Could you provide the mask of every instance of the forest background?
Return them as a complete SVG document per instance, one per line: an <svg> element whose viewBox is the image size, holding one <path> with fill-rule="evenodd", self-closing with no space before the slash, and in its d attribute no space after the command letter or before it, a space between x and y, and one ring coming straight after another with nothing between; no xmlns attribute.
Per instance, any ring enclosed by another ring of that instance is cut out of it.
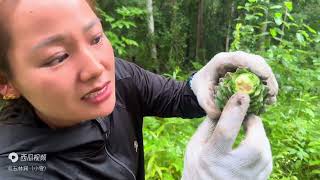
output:
<svg viewBox="0 0 320 180"><path fill-rule="evenodd" d="M299 179L320 179L320 44L320 0L294 0L290 1L270 0L170 0L155 1L149 0L120 0L114 1L100 0L98 10L101 16L107 37L112 41L116 56L133 62L150 71L179 80L186 80L191 73L199 69L204 65L218 52L242 50L263 56L272 68L280 85L280 90L277 103L269 107L262 117L272 148L274 168L270 179L292 180ZM177 118L165 119L147 116L144 120L144 134L145 156L146 179L180 179L183 168L183 160L186 144L202 119L189 120Z"/></svg>

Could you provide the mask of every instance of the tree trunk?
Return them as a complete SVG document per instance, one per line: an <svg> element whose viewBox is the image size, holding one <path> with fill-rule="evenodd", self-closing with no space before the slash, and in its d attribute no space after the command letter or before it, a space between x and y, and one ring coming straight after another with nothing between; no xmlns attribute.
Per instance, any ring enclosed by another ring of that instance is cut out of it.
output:
<svg viewBox="0 0 320 180"><path fill-rule="evenodd" d="M262 35L260 39L259 38L258 46L258 50L263 51L265 48L266 35L265 34L267 33L268 25L268 20L269 12L267 8L264 10L265 20L265 21L261 28L261 33Z"/></svg>
<svg viewBox="0 0 320 180"><path fill-rule="evenodd" d="M227 34L225 46L225 51L227 52L229 51L230 41L231 37L230 39L231 34L232 22L234 16L235 6L235 2L233 0L229 0L227 8L230 10L228 14L227 15L228 19Z"/></svg>
<svg viewBox="0 0 320 180"><path fill-rule="evenodd" d="M172 10L170 26L170 33L173 38L171 40L171 44L169 52L169 61L168 65L172 67L177 65L175 64L177 60L176 57L176 46L175 41L176 43L176 38L180 38L179 37L174 35L176 35L177 18L176 18L177 13L176 2L178 1L174 0L171 0L170 2Z"/></svg>
<svg viewBox="0 0 320 180"><path fill-rule="evenodd" d="M157 58L157 51L156 46L154 40L154 35L155 29L154 25L153 10L153 1L151 0L147 0L146 5L147 5L148 21L148 31L150 35L152 40L151 43L151 55L152 59L156 60Z"/></svg>
<svg viewBox="0 0 320 180"><path fill-rule="evenodd" d="M197 59L204 58L203 55L202 51L204 46L204 38L203 40L204 34L204 23L203 19L204 15L204 0L198 0L198 7L197 24L197 29L196 46L196 57Z"/></svg>
<svg viewBox="0 0 320 180"><path fill-rule="evenodd" d="M285 23L287 20L287 16L288 10L286 7L286 10L285 15L283 20L282 29L281 29L283 34L281 35L280 39L282 40L285 33L284 30L285 32Z"/></svg>

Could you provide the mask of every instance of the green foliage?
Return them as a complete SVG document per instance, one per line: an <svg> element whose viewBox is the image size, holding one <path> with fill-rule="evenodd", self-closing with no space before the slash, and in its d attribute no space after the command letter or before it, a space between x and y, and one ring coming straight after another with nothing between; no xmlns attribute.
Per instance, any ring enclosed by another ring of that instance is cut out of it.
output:
<svg viewBox="0 0 320 180"><path fill-rule="evenodd" d="M173 72L172 74L164 73L163 76L173 79L182 81L182 80L186 79L187 75L183 75L181 74L181 70L179 66L177 66Z"/></svg>
<svg viewBox="0 0 320 180"><path fill-rule="evenodd" d="M276 104L267 108L266 112L262 115L267 133L272 147L274 168L270 179L320 179L320 134L319 130L320 120L320 87L320 50L319 46L320 38L320 34L319 30L304 22L306 20L300 17L295 8L296 3L289 1L278 1L248 0L238 9L239 13L235 27L233 41L231 48L233 50L243 50L261 55L266 58L273 70L279 83L280 89L278 99ZM187 140L193 133L197 124L194 121L164 120L161 123L150 118L145 121L146 148L149 150L146 156L147 165L148 167L149 161L153 157L152 165L147 168L147 179L178 179L183 167L177 168L173 171L164 168L155 172L152 168L163 167L171 167L170 163L182 165L183 157L181 153L185 148ZM164 135L160 136L159 133L150 139L152 132L160 131L166 126ZM159 152L163 150L170 153L164 155ZM176 149L180 150L178 154L171 153ZM193 62L199 68L200 62ZM172 121L175 123L170 130ZM172 75L176 77L177 71ZM153 147L149 148L150 142ZM243 137L243 130L240 136Z"/></svg>
<svg viewBox="0 0 320 180"><path fill-rule="evenodd" d="M301 92L299 96L292 96L288 97L284 95L281 95L276 105L272 107L264 114L265 126L267 130L267 133L271 141L274 163L274 170L271 179L282 179L286 178L293 179L318 179L320 175L318 171L320 167L320 133L318 129L320 116L317 110L319 107L319 97Z"/></svg>
<svg viewBox="0 0 320 180"><path fill-rule="evenodd" d="M243 0L235 1L209 0L205 1L204 20L204 50L206 59L195 59L197 16L197 1L187 0L165 1L154 1L155 37L146 36L147 32L147 25L144 12L145 6L144 2L136 0L121 0L117 1L100 1L104 11L100 11L106 33L116 51L116 54L128 59L135 56L137 62L147 69L160 73L168 77L179 80L185 80L191 71L200 69L215 53L224 51L229 19L233 33L231 50L241 50L262 55L272 67L278 81L280 89L277 103L269 107L262 116L268 136L272 145L274 169L270 179L320 179L320 136L319 132L320 118L320 31L319 19L320 5L320 0L271 0ZM165 119L147 117L144 122L145 157L146 179L179 179L182 173L184 152L187 142L202 119L190 120L182 120L177 118ZM150 42L155 42L158 53L158 61L150 60ZM230 1L237 7L233 15L231 10Z"/></svg>
<svg viewBox="0 0 320 180"><path fill-rule="evenodd" d="M102 20L104 27L104 29L106 29L105 33L108 38L111 42L113 47L116 51L115 54L118 55L126 55L127 52L126 49L129 46L134 46L138 47L139 46L138 42L130 38L123 35L124 34L125 34L133 28L134 28L138 27L133 19L144 15L145 11L139 8L133 7L126 7L122 6L124 7L118 8L115 10L117 15L115 18L109 15L104 11L100 8L98 6L97 10Z"/></svg>
<svg viewBox="0 0 320 180"><path fill-rule="evenodd" d="M319 171L320 167L320 135L318 128L320 121L320 113L316 110L320 108L319 86L320 78L319 59L320 51L316 48L319 41L319 32L291 14L294 10L293 2L287 1L269 6L265 1L253 1L239 7L245 11L243 18L239 19L232 47L233 50L244 49L266 57L276 76L280 86L280 91L277 104L268 109L264 116L265 124L272 146L274 161L274 169L271 179L319 179L320 175ZM260 31L265 27L264 31Z"/></svg>
<svg viewBox="0 0 320 180"><path fill-rule="evenodd" d="M164 119L160 118L146 117L144 120L144 135L145 157L146 179L158 179L173 180L180 179L183 168L183 161L185 149L187 143L194 131L201 121L201 119L195 119L191 121L189 120L177 118Z"/></svg>
<svg viewBox="0 0 320 180"><path fill-rule="evenodd" d="M158 71L163 72L174 71L173 67L182 66L183 64L183 60L185 56L186 41L189 23L186 18L182 11L183 1L167 2L155 1L154 4L161 4L161 6L155 6L154 11L155 25L157 29L155 35L154 40L158 46L158 61L156 62L158 65Z"/></svg>

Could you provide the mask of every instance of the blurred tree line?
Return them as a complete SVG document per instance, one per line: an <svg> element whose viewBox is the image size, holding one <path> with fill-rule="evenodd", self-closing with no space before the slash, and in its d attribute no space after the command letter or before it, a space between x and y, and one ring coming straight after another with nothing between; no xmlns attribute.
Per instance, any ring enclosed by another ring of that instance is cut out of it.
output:
<svg viewBox="0 0 320 180"><path fill-rule="evenodd" d="M119 38L125 37L138 43L127 46L127 42L122 42L126 47L119 51L116 45L116 55L129 60L133 61L142 66L157 73L172 72L177 65L188 71L198 65L193 62L204 64L218 52L228 51L231 43L234 39L233 33L240 18L249 13L238 7L249 3L256 2L256 0L240 0L236 1L228 0L167 0L163 1L142 0L123 0L113 1L99 0L100 7L109 16L116 19L124 18L123 14L119 14L119 8L127 8L125 20L131 24L120 28L111 25L110 20L107 20L105 24L107 31L114 32ZM320 1L316 0L296 0L292 2L295 5L293 15L297 24L304 23L316 30L320 29L319 21ZM258 34L267 33L268 21L273 21L273 15L268 8L273 5L281 4L284 1L276 0L272 1L266 0L259 0L260 7L255 7L251 10L256 12L250 16L246 16L247 20L258 18L257 21L262 22L259 25L261 29L254 32ZM149 16L153 16L154 22L154 33L150 33L149 26ZM261 46L270 40L262 35L260 42L254 45ZM148 1L152 3L153 10L148 13L147 6ZM157 56L151 55L155 46ZM284 19L290 19L284 13ZM115 42L111 37L111 41L119 44L121 42Z"/></svg>
<svg viewBox="0 0 320 180"><path fill-rule="evenodd" d="M117 56L134 62L148 70L180 80L185 80L191 71L198 70L216 54L223 51L231 51L242 50L263 56L271 66L279 83L280 89L277 103L269 107L262 117L272 148L274 164L274 169L270 179L320 179L320 35L320 0L314 0L212 0L165 0L161 1L149 0L122 0L112 1L100 0L98 9L100 13L107 36L111 40ZM183 153L188 140L201 120L186 121L177 118L169 119L161 119L153 117L145 118L144 130L147 179L179 179L183 166Z"/></svg>

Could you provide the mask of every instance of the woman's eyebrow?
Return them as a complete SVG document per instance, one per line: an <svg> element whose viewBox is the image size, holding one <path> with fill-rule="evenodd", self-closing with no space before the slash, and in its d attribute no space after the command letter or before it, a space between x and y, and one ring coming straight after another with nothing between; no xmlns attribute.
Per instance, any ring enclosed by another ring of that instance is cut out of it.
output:
<svg viewBox="0 0 320 180"><path fill-rule="evenodd" d="M36 45L32 47L32 51L34 51L38 49L42 48L49 45L64 41L66 36L65 34L58 34L51 36L47 38L41 42ZM99 18L95 18L95 19L91 21L86 25L85 25L82 30L85 34L88 31L97 24L100 23L100 19Z"/></svg>
<svg viewBox="0 0 320 180"><path fill-rule="evenodd" d="M42 48L46 46L50 46L48 45L53 44L64 41L65 37L65 35L59 34L51 36L48 38L47 38L36 45L32 47L32 51L36 51L38 49Z"/></svg>
<svg viewBox="0 0 320 180"><path fill-rule="evenodd" d="M91 21L85 26L84 25L83 31L84 33L88 31L97 24L101 23L100 22L100 19L99 18L95 18L95 19Z"/></svg>

